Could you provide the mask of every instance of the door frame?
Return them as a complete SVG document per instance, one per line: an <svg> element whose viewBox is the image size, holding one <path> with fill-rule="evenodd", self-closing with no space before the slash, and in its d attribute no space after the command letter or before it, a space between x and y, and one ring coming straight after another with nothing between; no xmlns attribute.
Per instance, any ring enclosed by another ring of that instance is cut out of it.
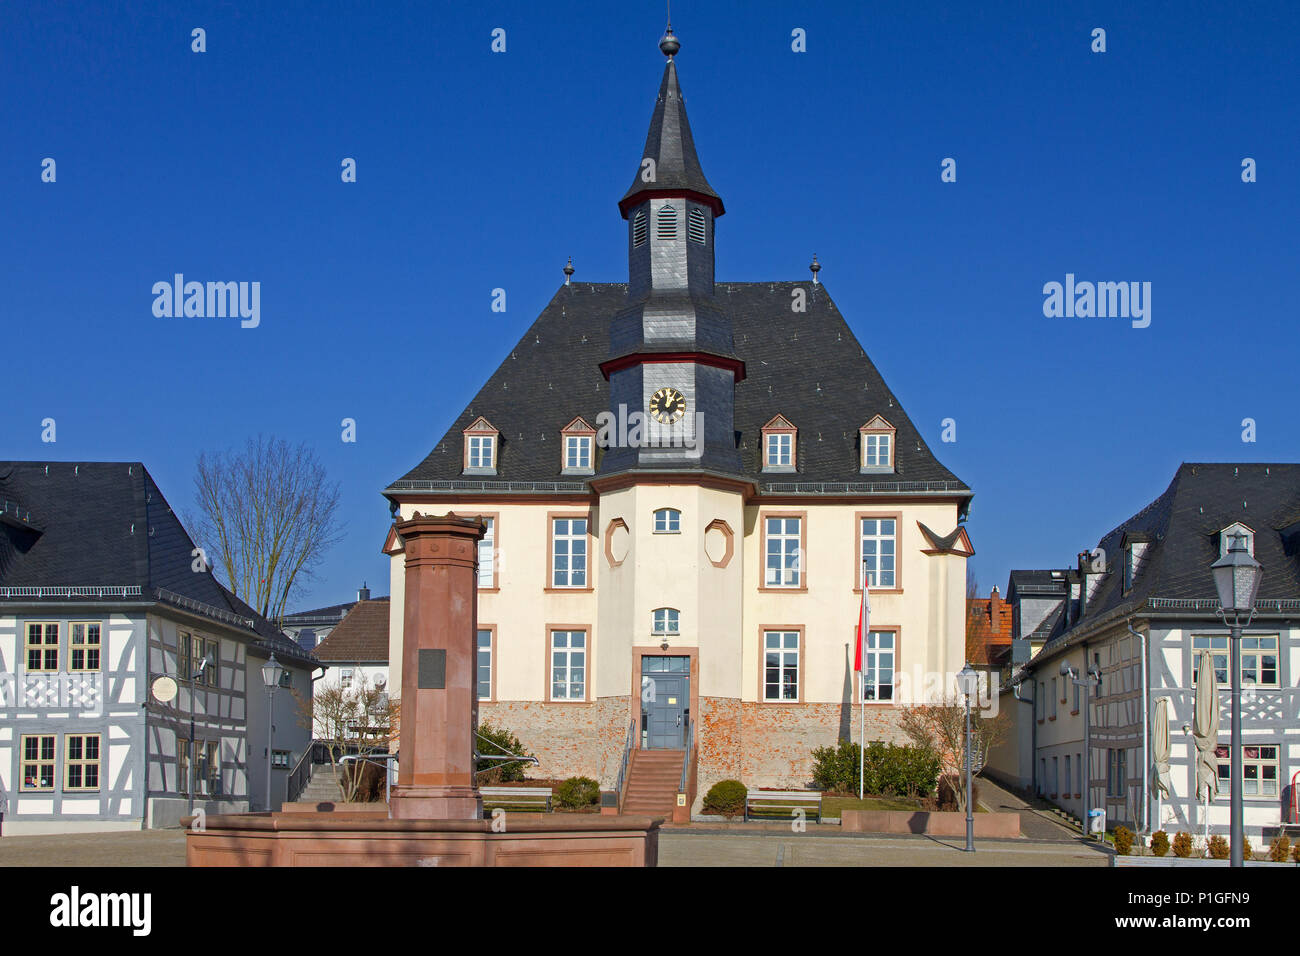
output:
<svg viewBox="0 0 1300 956"><path fill-rule="evenodd" d="M689 657L689 696L690 718L698 721L699 679L698 647L671 647L665 651L658 645L633 645L632 687L629 702L628 720L635 723L639 729L641 715L640 698L642 682L642 657ZM639 732L633 735L634 739L633 748L641 751L641 736ZM697 726L696 740L700 739Z"/></svg>

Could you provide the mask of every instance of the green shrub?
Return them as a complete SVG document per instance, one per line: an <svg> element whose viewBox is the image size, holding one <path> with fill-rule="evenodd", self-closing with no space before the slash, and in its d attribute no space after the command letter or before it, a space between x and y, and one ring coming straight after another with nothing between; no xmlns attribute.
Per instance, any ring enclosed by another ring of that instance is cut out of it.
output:
<svg viewBox="0 0 1300 956"><path fill-rule="evenodd" d="M476 728L480 736L475 738L475 748L481 755L510 754L530 756L516 736L507 729L485 721ZM479 786L494 786L504 782L524 781L525 777L525 767L530 765L518 760L507 761L491 760L477 762L475 771L482 771L476 778Z"/></svg>
<svg viewBox="0 0 1300 956"><path fill-rule="evenodd" d="M1125 856L1130 855L1134 840L1134 833L1124 826L1118 826L1114 832L1114 847L1117 854Z"/></svg>
<svg viewBox="0 0 1300 956"><path fill-rule="evenodd" d="M748 791L743 784L735 780L722 780L714 784L706 795L702 806L705 813L722 815L730 819L743 813Z"/></svg>
<svg viewBox="0 0 1300 956"><path fill-rule="evenodd" d="M1170 842L1167 832L1160 830L1152 834L1151 843L1151 847L1153 854L1157 857L1163 857L1167 855L1170 849Z"/></svg>
<svg viewBox="0 0 1300 956"><path fill-rule="evenodd" d="M1172 843L1172 848L1175 856L1179 858L1190 858L1193 847L1193 840L1191 834L1184 831L1179 831L1175 836Z"/></svg>
<svg viewBox="0 0 1300 956"><path fill-rule="evenodd" d="M888 745L876 740L867 745L865 756L865 766L861 766L864 793L913 797L933 794L939 773L939 758L929 749L909 746ZM856 795L859 786L861 747L857 744L843 739L836 747L823 747L813 750L813 783L819 790Z"/></svg>
<svg viewBox="0 0 1300 956"><path fill-rule="evenodd" d="M1280 835L1275 837L1270 846L1269 855L1269 859L1274 862L1286 862L1290 849L1290 843L1288 838L1284 835Z"/></svg>
<svg viewBox="0 0 1300 956"><path fill-rule="evenodd" d="M1215 835L1210 838L1208 846L1209 857L1218 860L1229 859L1230 855L1230 850L1228 842L1221 835Z"/></svg>
<svg viewBox="0 0 1300 956"><path fill-rule="evenodd" d="M575 809L598 804L600 799L600 787L597 781L587 777L570 777L562 782L556 789L555 800L561 807Z"/></svg>

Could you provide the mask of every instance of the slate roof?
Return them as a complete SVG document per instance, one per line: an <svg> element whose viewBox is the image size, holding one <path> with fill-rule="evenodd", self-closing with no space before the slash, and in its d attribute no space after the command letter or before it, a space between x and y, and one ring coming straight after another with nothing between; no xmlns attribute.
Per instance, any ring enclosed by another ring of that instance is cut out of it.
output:
<svg viewBox="0 0 1300 956"><path fill-rule="evenodd" d="M389 617L390 599L385 597L356 603L340 623L315 649L315 655L322 663L387 663L389 659Z"/></svg>
<svg viewBox="0 0 1300 956"><path fill-rule="evenodd" d="M936 459L838 311L825 286L804 282L716 283L715 305L730 314L736 351L746 364L746 378L735 386L735 428L739 435L743 472L762 487L767 483L810 482L894 483L899 482L947 482L939 490L957 497L970 497L969 488ZM609 319L626 304L626 283L575 283L562 287L425 459L404 475L400 482L456 481L462 478L462 431L481 415L500 430L497 477L500 481L551 482L561 480L560 430L579 414L592 424L610 405L610 388L598 367L609 353ZM878 413L896 428L896 471L888 475L859 473L858 428ZM764 475L761 470L761 428L778 413L798 427L797 473ZM797 287L806 290L807 311L791 321L791 291ZM571 481L571 490L586 491L585 486ZM404 489L394 484L389 495Z"/></svg>
<svg viewBox="0 0 1300 956"><path fill-rule="evenodd" d="M620 208L626 218L629 209L639 201L636 197L667 191L690 190L714 201L715 217L724 213L722 201L707 181L697 154L685 108L685 99L679 85L675 63L670 59L666 65L646 141L632 184L619 202ZM643 162L646 157L655 160L655 180L646 183L642 178Z"/></svg>
<svg viewBox="0 0 1300 956"><path fill-rule="evenodd" d="M262 642L283 657L305 662L309 657L285 635L222 585L209 571L192 571L194 543L142 463L0 462L0 498L21 501L41 518L32 529L0 523L0 587L140 587L142 601L160 600L182 606L184 601L199 602L189 610L229 624L221 614L253 621L253 629ZM34 598L0 597L0 601L30 601ZM157 589L164 589L180 598L160 597ZM199 606L215 609L215 615Z"/></svg>
<svg viewBox="0 0 1300 956"><path fill-rule="evenodd" d="M1300 610L1300 464L1183 463L1165 492L1135 515L1103 536L1098 545L1105 553L1109 568L1087 605L1083 617L1067 631L1057 628L1044 652L1049 653L1108 616L1117 616L1143 608L1150 601L1207 602L1199 606L1175 603L1166 609L1211 614L1218 603L1210 566L1219 556L1219 532L1239 521L1255 531L1254 556L1265 569L1256 602L1295 601L1293 613ZM1121 544L1126 531L1148 535L1151 539L1129 593L1123 591L1124 554Z"/></svg>

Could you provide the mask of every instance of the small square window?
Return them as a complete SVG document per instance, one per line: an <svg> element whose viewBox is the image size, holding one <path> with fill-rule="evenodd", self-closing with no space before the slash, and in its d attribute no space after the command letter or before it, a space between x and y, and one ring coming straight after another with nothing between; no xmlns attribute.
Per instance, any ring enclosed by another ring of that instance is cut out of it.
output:
<svg viewBox="0 0 1300 956"><path fill-rule="evenodd" d="M654 533L658 534L667 533L680 533L680 512L674 509L659 509L654 512Z"/></svg>

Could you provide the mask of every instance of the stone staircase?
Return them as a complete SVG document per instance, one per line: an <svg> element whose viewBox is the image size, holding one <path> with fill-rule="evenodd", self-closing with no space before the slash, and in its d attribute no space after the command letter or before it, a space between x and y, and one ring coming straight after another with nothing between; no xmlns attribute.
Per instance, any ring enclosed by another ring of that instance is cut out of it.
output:
<svg viewBox="0 0 1300 956"><path fill-rule="evenodd" d="M335 780L333 771L329 763L313 765L312 775L307 785L298 799L300 802L313 803L320 803L324 802L333 803L339 802L341 798L339 788Z"/></svg>
<svg viewBox="0 0 1300 956"><path fill-rule="evenodd" d="M676 801L685 755L684 750L638 750L633 752L622 810L623 814L671 817Z"/></svg>

